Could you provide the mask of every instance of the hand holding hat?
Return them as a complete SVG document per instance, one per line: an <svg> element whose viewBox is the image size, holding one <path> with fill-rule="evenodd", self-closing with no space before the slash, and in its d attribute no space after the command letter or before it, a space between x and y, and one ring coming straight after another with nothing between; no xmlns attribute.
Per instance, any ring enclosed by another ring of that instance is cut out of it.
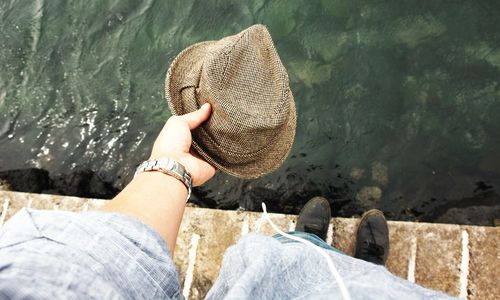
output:
<svg viewBox="0 0 500 300"><path fill-rule="evenodd" d="M201 185L213 177L216 171L214 167L201 158L191 150L192 137L190 132L206 120L207 120L211 112L211 108L209 104L205 104L200 109L188 114L181 116L173 116L169 118L156 140L153 147L150 161L164 157L172 158L183 165L192 177L193 182L193 186L197 186Z"/></svg>
<svg viewBox="0 0 500 300"><path fill-rule="evenodd" d="M263 25L254 25L238 34L215 41L202 42L191 46L181 52L175 59L167 72L165 89L167 101L173 115L183 115L197 110L205 103L211 103L212 113L206 122L193 130L193 147L205 160L225 172L241 178L257 178L275 170L280 166L289 154L295 136L296 120L295 104L288 80L288 76L273 44L270 34Z"/></svg>

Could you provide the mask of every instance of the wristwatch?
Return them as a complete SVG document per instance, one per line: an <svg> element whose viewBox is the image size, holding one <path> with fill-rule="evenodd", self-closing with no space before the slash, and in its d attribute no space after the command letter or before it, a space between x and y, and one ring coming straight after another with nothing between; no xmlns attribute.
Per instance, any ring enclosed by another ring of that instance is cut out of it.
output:
<svg viewBox="0 0 500 300"><path fill-rule="evenodd" d="M190 174L186 170L184 166L178 162L170 158L162 158L155 160L151 160L145 161L138 166L134 175L134 177L141 172L158 171L175 178L181 181L186 187L188 191L186 202L188 201L191 194L192 186L192 178Z"/></svg>

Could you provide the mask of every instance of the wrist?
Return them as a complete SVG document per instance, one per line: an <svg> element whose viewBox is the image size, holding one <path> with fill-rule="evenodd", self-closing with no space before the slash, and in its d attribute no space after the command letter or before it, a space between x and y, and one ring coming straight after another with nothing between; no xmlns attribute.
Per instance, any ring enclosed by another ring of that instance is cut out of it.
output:
<svg viewBox="0 0 500 300"><path fill-rule="evenodd" d="M159 172L141 172L135 176L128 186L136 190L139 190L143 197L152 197L156 199L163 199L168 201L166 202L187 203L188 190L182 182L175 178Z"/></svg>
<svg viewBox="0 0 500 300"><path fill-rule="evenodd" d="M182 160L185 155L185 153L178 151L167 151L155 152L153 151L150 156L148 160L155 160L166 157L169 158L171 158L180 162L180 160Z"/></svg>
<svg viewBox="0 0 500 300"><path fill-rule="evenodd" d="M184 165L177 160L176 160L172 156L168 157L163 157L156 159L150 159L142 163L137 167L136 171L135 176L142 173L157 173L155 172L166 174L164 175L170 176L176 179L184 185L188 192L186 202L188 201L191 193L192 185L192 178L190 173L186 169Z"/></svg>
<svg viewBox="0 0 500 300"><path fill-rule="evenodd" d="M148 161L154 160L158 160L168 158L172 159L181 164L185 169L188 173L192 175L192 173L188 165L186 157L186 154L178 152L164 152L160 153L152 153L150 157L149 156Z"/></svg>
<svg viewBox="0 0 500 300"><path fill-rule="evenodd" d="M182 158L182 154L177 152L162 152L160 153L152 153L148 159L149 160L157 160L161 158L165 158L165 157L173 159L179 162L180 162L181 158Z"/></svg>

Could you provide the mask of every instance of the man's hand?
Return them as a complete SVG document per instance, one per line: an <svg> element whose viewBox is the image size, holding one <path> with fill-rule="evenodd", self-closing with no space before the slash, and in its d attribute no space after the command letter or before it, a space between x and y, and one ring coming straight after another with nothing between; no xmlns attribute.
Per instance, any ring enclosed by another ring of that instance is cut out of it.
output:
<svg viewBox="0 0 500 300"><path fill-rule="evenodd" d="M169 118L156 140L152 150L151 159L158 159L164 157L169 157L181 163L192 176L193 186L200 186L214 176L216 169L195 153L191 149L192 138L191 131L207 120L211 112L211 107L208 103L203 105L200 109L191 113L180 116L173 116Z"/></svg>

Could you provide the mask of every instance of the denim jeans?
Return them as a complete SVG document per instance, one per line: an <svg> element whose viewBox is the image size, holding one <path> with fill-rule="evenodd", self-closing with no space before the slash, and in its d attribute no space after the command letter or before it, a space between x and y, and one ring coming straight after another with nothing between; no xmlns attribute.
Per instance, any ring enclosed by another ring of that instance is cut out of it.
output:
<svg viewBox="0 0 500 300"><path fill-rule="evenodd" d="M340 253L345 255L345 253L335 248L328 244L323 240L316 235L311 233L304 232L298 231L291 231L286 233L288 233L288 234L302 238L322 248ZM300 243L297 241L293 240L281 235L282 234L277 234L272 237L284 244L289 243Z"/></svg>
<svg viewBox="0 0 500 300"><path fill-rule="evenodd" d="M0 299L182 299L181 286L176 268L164 241L153 229L135 219L119 214L103 212L87 212L75 213L59 211L43 211L23 209L8 221L0 230ZM275 238L254 234L247 234L227 250L224 256L219 275L207 295L207 299L340 299L338 285L326 265L324 257L306 245L279 236ZM302 232L291 232L326 249L332 261L350 293L352 299L448 299L447 295L424 288L395 276L383 267L350 257L331 247L316 236ZM197 279L205 285L213 283L202 273L197 273Z"/></svg>

